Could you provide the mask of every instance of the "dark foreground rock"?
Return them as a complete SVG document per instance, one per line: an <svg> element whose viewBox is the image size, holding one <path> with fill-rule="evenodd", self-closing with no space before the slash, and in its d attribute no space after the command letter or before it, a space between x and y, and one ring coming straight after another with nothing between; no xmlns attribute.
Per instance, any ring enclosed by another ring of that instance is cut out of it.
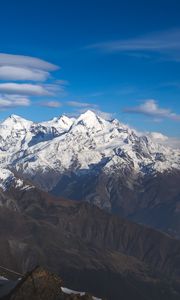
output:
<svg viewBox="0 0 180 300"><path fill-rule="evenodd" d="M17 282L15 287L11 289L11 291L5 296L0 299L5 300L60 300L91 300L96 299L90 295L86 293L76 292L76 293L65 288L63 288L63 281L56 275L40 267L36 267L33 271L27 273L22 279Z"/></svg>

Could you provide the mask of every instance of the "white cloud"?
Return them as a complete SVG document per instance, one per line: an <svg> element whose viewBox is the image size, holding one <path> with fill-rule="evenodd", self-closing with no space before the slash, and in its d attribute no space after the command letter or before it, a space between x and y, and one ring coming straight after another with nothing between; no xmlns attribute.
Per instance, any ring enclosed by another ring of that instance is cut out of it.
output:
<svg viewBox="0 0 180 300"><path fill-rule="evenodd" d="M0 86L0 93L11 94L25 95L34 96L39 96L50 95L53 93L49 91L49 90L42 86L41 85L29 84L9 83L1 83Z"/></svg>
<svg viewBox="0 0 180 300"><path fill-rule="evenodd" d="M24 97L17 95L1 95L0 98L0 109L5 109L13 107L22 106L29 106L31 103L29 98L28 97Z"/></svg>
<svg viewBox="0 0 180 300"><path fill-rule="evenodd" d="M56 65L41 59L34 57L19 55L8 54L4 53L0 53L0 78L3 82L0 83L1 106L7 107L11 107L13 103L13 107L21 105L29 105L30 101L28 97L31 96L39 96L37 97L46 96L65 95L65 86L69 83L64 80L57 80L51 76L51 72L60 68ZM40 105L45 105L51 107L59 107L60 103L56 101L46 101ZM51 81L47 81L50 77Z"/></svg>
<svg viewBox="0 0 180 300"><path fill-rule="evenodd" d="M55 82L57 84L61 84L59 85L63 86L69 85L69 82L66 80L57 79Z"/></svg>
<svg viewBox="0 0 180 300"><path fill-rule="evenodd" d="M157 132L149 132L151 133L147 133L149 137L150 137L154 140L164 142L168 140L168 137L167 136L162 134L163 133Z"/></svg>
<svg viewBox="0 0 180 300"><path fill-rule="evenodd" d="M64 92L65 88L64 89L64 85L56 84L52 83L54 84L49 84L45 83L47 84L41 85L45 87L43 88L46 88L50 93L55 94L61 92L61 93Z"/></svg>
<svg viewBox="0 0 180 300"><path fill-rule="evenodd" d="M165 147L166 145L176 149L180 149L180 139L175 137L168 137L168 138L167 140L163 142L164 141L160 142L160 143L164 145Z"/></svg>
<svg viewBox="0 0 180 300"><path fill-rule="evenodd" d="M148 133L143 133L144 136L144 134L149 137L156 143L157 143L161 144L165 146L169 146L176 149L179 148L180 148L180 138L167 136L162 134L163 133L157 132L146 132Z"/></svg>
<svg viewBox="0 0 180 300"><path fill-rule="evenodd" d="M3 66L11 66L26 67L38 69L42 70L53 71L58 69L59 68L58 66L43 60L38 58L34 57L19 55L8 54L4 53L0 53L0 65Z"/></svg>
<svg viewBox="0 0 180 300"><path fill-rule="evenodd" d="M0 79L3 80L23 81L29 80L32 81L44 81L50 76L49 72L43 71L44 70L33 69L25 67L7 66L1 66L0 69Z"/></svg>
<svg viewBox="0 0 180 300"><path fill-rule="evenodd" d="M54 108L57 108L63 105L58 101L44 101L46 102L41 102L40 105L43 106Z"/></svg>
<svg viewBox="0 0 180 300"><path fill-rule="evenodd" d="M147 100L142 104L138 106L132 107L128 107L124 109L124 112L128 113L132 113L145 115L153 117L157 119L158 118L162 119L163 118L168 118L172 120L180 121L180 115L177 114L173 112L169 109L159 107L159 106L156 100L152 99L148 99L150 100Z"/></svg>
<svg viewBox="0 0 180 300"><path fill-rule="evenodd" d="M87 46L85 49L98 49L109 53L114 52L137 52L153 52L167 54L169 55L169 59L180 61L180 57L179 53L180 47L180 27L175 29L167 30L165 31L148 34L144 36L137 37L123 40L116 40L98 43Z"/></svg>
<svg viewBox="0 0 180 300"><path fill-rule="evenodd" d="M80 108L83 107L81 108L85 107L84 108L90 107L94 107L94 108L98 106L95 104L84 102L73 101L69 101L65 103L69 106Z"/></svg>
<svg viewBox="0 0 180 300"><path fill-rule="evenodd" d="M102 118L106 120L112 120L114 118L114 114L112 113L106 112L99 110L94 110L95 113Z"/></svg>

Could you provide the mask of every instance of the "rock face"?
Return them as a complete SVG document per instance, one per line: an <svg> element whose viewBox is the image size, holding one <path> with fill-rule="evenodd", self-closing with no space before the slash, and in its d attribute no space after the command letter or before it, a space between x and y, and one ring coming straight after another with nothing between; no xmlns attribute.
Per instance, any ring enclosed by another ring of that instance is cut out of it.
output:
<svg viewBox="0 0 180 300"><path fill-rule="evenodd" d="M63 282L59 277L54 274L49 272L42 268L38 267L33 270L29 272L17 283L16 287L11 290L8 295L7 295L2 299L13 300L43 300L81 300L79 299L86 300L91 300L95 299L95 298L85 293L74 293L67 289L63 287Z"/></svg>
<svg viewBox="0 0 180 300"><path fill-rule="evenodd" d="M35 188L22 189L22 186L17 187L13 186L7 190L1 190L0 197L1 204L0 211L0 264L23 274L38 264L44 266L59 275L64 280L64 286L74 290L86 291L99 297L111 300L119 299L134 300L178 300L180 296L180 241L160 232L131 222L112 215L88 203L72 201L56 198Z"/></svg>
<svg viewBox="0 0 180 300"><path fill-rule="evenodd" d="M0 186L5 190L13 183L23 185L22 180L29 181L24 188L28 188L29 183L54 195L88 202L113 213L164 231L176 237L180 238L180 184L180 151L157 144L147 136L140 136L132 129L116 120L106 121L91 111L87 111L76 119L69 118L65 116L59 117L47 122L35 123L14 115L0 123L0 165L1 169L0 176ZM13 181L14 176L20 178L17 182Z"/></svg>

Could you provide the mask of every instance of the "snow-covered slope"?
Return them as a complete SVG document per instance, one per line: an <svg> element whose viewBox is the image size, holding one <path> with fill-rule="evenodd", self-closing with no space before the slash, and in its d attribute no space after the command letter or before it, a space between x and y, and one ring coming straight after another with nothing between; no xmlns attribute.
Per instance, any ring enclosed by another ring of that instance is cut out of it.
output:
<svg viewBox="0 0 180 300"><path fill-rule="evenodd" d="M64 115L62 116L53 118L52 120L46 122L42 122L41 125L50 128L48 127L52 128L51 127L57 128L55 129L60 133L67 132L70 128L72 126L73 122L74 119L72 118L68 118L68 117Z"/></svg>
<svg viewBox="0 0 180 300"><path fill-rule="evenodd" d="M86 292L83 292L75 291L65 287L61 287L61 291L66 294L71 295L76 295L85 296L86 294ZM102 299L92 296L92 300L102 300Z"/></svg>
<svg viewBox="0 0 180 300"><path fill-rule="evenodd" d="M96 165L104 169L105 172L112 172L118 168L124 169L128 168L134 172L143 174L150 173L162 172L173 169L180 169L180 151L169 148L153 143L149 137L141 136L140 138L133 130L116 120L111 121L107 121L101 118L91 111L87 111L74 120L64 116L52 120L48 122L34 123L17 116L13 115L4 121L0 123L0 165L4 168L12 168L25 174L35 174L39 172L43 173L52 170L60 174L66 171L70 170L75 172L81 170L84 172L91 169Z"/></svg>
<svg viewBox="0 0 180 300"><path fill-rule="evenodd" d="M14 188L24 190L24 189L28 189L33 188L33 186L23 183L25 182L21 179L16 177L10 170L6 169L4 169L0 168L0 188L4 191L8 190L8 189L13 187Z"/></svg>

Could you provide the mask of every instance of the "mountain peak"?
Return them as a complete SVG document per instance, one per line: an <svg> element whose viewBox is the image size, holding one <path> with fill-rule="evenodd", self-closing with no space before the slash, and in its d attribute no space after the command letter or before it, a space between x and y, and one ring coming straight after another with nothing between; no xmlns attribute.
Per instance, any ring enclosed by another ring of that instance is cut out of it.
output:
<svg viewBox="0 0 180 300"><path fill-rule="evenodd" d="M71 118L67 117L69 116L63 115L59 117L58 120L62 120L60 121L67 123L72 122Z"/></svg>
<svg viewBox="0 0 180 300"><path fill-rule="evenodd" d="M81 117L82 118L93 118L98 116L95 114L96 113L91 110L88 110L86 111L85 112L81 114L79 118Z"/></svg>
<svg viewBox="0 0 180 300"><path fill-rule="evenodd" d="M73 122L70 118L65 115L63 115L55 119L54 120L55 123L58 124L59 127L65 130L69 130L69 129L73 123Z"/></svg>
<svg viewBox="0 0 180 300"><path fill-rule="evenodd" d="M64 115L61 115L57 117L55 117L49 121L56 121L56 122L60 120L70 120L70 118L63 114Z"/></svg>
<svg viewBox="0 0 180 300"><path fill-rule="evenodd" d="M11 114L8 118L3 121L10 120L14 121L17 122L15 121L20 122L31 122L32 124L32 121L30 121L20 116L15 114Z"/></svg>
<svg viewBox="0 0 180 300"><path fill-rule="evenodd" d="M21 117L20 116L15 114L11 114L9 117L9 118L14 119L21 119Z"/></svg>
<svg viewBox="0 0 180 300"><path fill-rule="evenodd" d="M41 125L47 126L54 127L60 132L62 133L63 132L68 131L71 126L72 126L73 122L73 120L65 115L62 115L58 117L55 117L49 121L43 122L41 122Z"/></svg>
<svg viewBox="0 0 180 300"><path fill-rule="evenodd" d="M3 121L0 123L1 127L7 128L7 130L9 130L16 129L14 130L21 129L27 129L31 126L33 122L25 119L17 115L13 114L11 115Z"/></svg>
<svg viewBox="0 0 180 300"><path fill-rule="evenodd" d="M87 111L80 115L74 123L74 125L82 125L88 128L96 128L98 130L102 129L103 125L106 121L98 116L97 114L90 110L87 110Z"/></svg>

